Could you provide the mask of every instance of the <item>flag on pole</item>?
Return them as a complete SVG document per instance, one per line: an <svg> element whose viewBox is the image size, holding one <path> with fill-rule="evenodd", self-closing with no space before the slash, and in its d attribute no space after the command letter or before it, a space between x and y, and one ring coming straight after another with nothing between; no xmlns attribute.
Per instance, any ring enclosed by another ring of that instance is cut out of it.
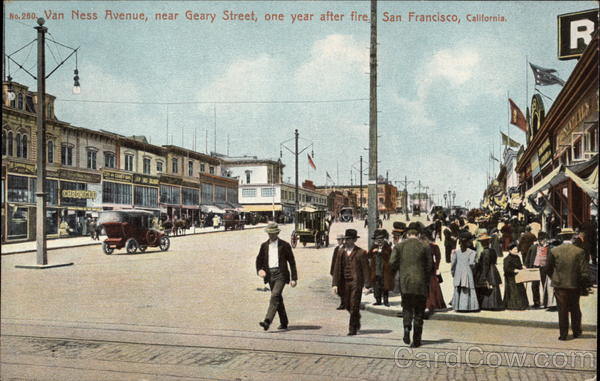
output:
<svg viewBox="0 0 600 381"><path fill-rule="evenodd" d="M564 86L565 82L556 75L556 69L548 69L540 67L531 63L529 63L533 71L534 76L536 84L537 85L545 86L550 85L558 84Z"/></svg>
<svg viewBox="0 0 600 381"><path fill-rule="evenodd" d="M502 138L502 143L503 145L515 148L517 148L521 146L522 145L505 134L501 132Z"/></svg>
<svg viewBox="0 0 600 381"><path fill-rule="evenodd" d="M308 161L309 165L315 170L316 170L316 168L315 164L310 155L310 154L307 153Z"/></svg>
<svg viewBox="0 0 600 381"><path fill-rule="evenodd" d="M333 182L333 180L329 173L326 171L326 176L327 180L329 180Z"/></svg>
<svg viewBox="0 0 600 381"><path fill-rule="evenodd" d="M494 156L494 155L490 153L490 159L495 160L493 161L499 162L499 160L495 157Z"/></svg>
<svg viewBox="0 0 600 381"><path fill-rule="evenodd" d="M509 98L511 117L510 123L516 126L520 129L525 132L527 132L527 122L522 112L514 102L513 100Z"/></svg>

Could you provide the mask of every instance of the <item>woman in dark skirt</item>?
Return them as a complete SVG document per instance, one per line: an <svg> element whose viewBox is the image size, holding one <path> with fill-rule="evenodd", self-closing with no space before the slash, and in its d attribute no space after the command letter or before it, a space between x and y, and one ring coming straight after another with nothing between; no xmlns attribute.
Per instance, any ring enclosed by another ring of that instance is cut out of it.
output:
<svg viewBox="0 0 600 381"><path fill-rule="evenodd" d="M434 231L426 229L423 235L423 240L425 244L429 246L432 256L433 270L430 278L429 291L426 302L426 313L429 314L435 310L446 309L446 305L443 296L440 285L441 276L439 271L439 267L441 259L441 253L438 245L434 243L433 232Z"/></svg>
<svg viewBox="0 0 600 381"><path fill-rule="evenodd" d="M509 255L505 258L504 263L505 288L504 297L504 304L506 309L513 310L526 310L529 306L526 291L523 283L516 283L515 279L516 273L523 269L523 267L517 246L516 244L511 244L509 248Z"/></svg>
<svg viewBox="0 0 600 381"><path fill-rule="evenodd" d="M500 290L501 278L496 266L497 262L497 255L494 249L490 248L491 236L484 234L478 238L483 248L479 258L476 277L476 290L480 307L483 310L502 310L504 307Z"/></svg>

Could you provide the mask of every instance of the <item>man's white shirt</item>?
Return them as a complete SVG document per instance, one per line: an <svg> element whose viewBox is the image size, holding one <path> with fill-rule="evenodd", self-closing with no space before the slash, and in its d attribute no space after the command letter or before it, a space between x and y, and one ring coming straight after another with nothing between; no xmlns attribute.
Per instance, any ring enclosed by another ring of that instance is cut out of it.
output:
<svg viewBox="0 0 600 381"><path fill-rule="evenodd" d="M276 241L269 241L269 250L268 254L269 262L269 268L277 268L279 267L278 256L278 240L274 240Z"/></svg>

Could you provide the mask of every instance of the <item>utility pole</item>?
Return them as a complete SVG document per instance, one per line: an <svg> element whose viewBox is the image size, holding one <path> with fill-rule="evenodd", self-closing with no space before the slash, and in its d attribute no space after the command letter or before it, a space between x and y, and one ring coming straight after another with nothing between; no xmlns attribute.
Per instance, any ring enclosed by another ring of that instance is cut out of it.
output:
<svg viewBox="0 0 600 381"><path fill-rule="evenodd" d="M363 164L362 166L363 161L362 154L360 157L360 192L359 190L360 196L360 215L362 218L363 214Z"/></svg>
<svg viewBox="0 0 600 381"><path fill-rule="evenodd" d="M409 221L408 204L408 197L409 197L407 189L408 184L413 183L413 181L409 181L407 180L407 176L405 176L405 180L403 181L396 181L394 182L404 186L404 195L405 193L404 208L405 212L406 220Z"/></svg>
<svg viewBox="0 0 600 381"><path fill-rule="evenodd" d="M370 51L370 95L369 130L369 170L368 193L368 249L372 248L372 236L377 226L377 161L378 157L377 146L377 0L371 0L371 10Z"/></svg>
<svg viewBox="0 0 600 381"><path fill-rule="evenodd" d="M417 198L419 207L419 211L420 211L421 205L421 182L419 179L418 183Z"/></svg>
<svg viewBox="0 0 600 381"><path fill-rule="evenodd" d="M299 177L299 170L298 157L299 153L298 152L299 134L297 129L295 129L295 209L297 213L299 209L299 189L298 185Z"/></svg>

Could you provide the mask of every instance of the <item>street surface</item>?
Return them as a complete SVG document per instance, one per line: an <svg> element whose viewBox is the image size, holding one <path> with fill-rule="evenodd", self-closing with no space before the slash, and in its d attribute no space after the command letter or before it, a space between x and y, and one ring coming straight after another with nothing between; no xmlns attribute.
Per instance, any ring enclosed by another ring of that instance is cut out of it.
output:
<svg viewBox="0 0 600 381"><path fill-rule="evenodd" d="M106 257L98 245L49 251L50 262L75 262L74 266L44 270L15 269L15 264L33 264L36 253L2 256L1 283L1 380L188 380L207 379L240 380L397 380L409 378L419 380L584 380L594 378L596 366L596 332L584 332L583 338L559 343L557 329L429 320L425 322L422 347L415 351L402 344L402 319L362 311L362 329L356 337L347 337L348 312L335 310L340 300L330 293L329 268L333 247L316 250L312 244L294 249L299 275L298 287L285 287L284 298L290 321L289 331L277 331L277 317L270 331L264 332L258 324L264 317L269 297L260 278L256 275L254 262L259 246L267 237L262 229L189 236L172 239L169 252L149 251L143 254L128 255L123 250ZM332 226L331 239L348 228L357 228L361 237L357 244L365 249L367 234L361 222L337 223ZM293 225L284 225L280 237L289 240ZM384 227L391 229L391 220Z"/></svg>

